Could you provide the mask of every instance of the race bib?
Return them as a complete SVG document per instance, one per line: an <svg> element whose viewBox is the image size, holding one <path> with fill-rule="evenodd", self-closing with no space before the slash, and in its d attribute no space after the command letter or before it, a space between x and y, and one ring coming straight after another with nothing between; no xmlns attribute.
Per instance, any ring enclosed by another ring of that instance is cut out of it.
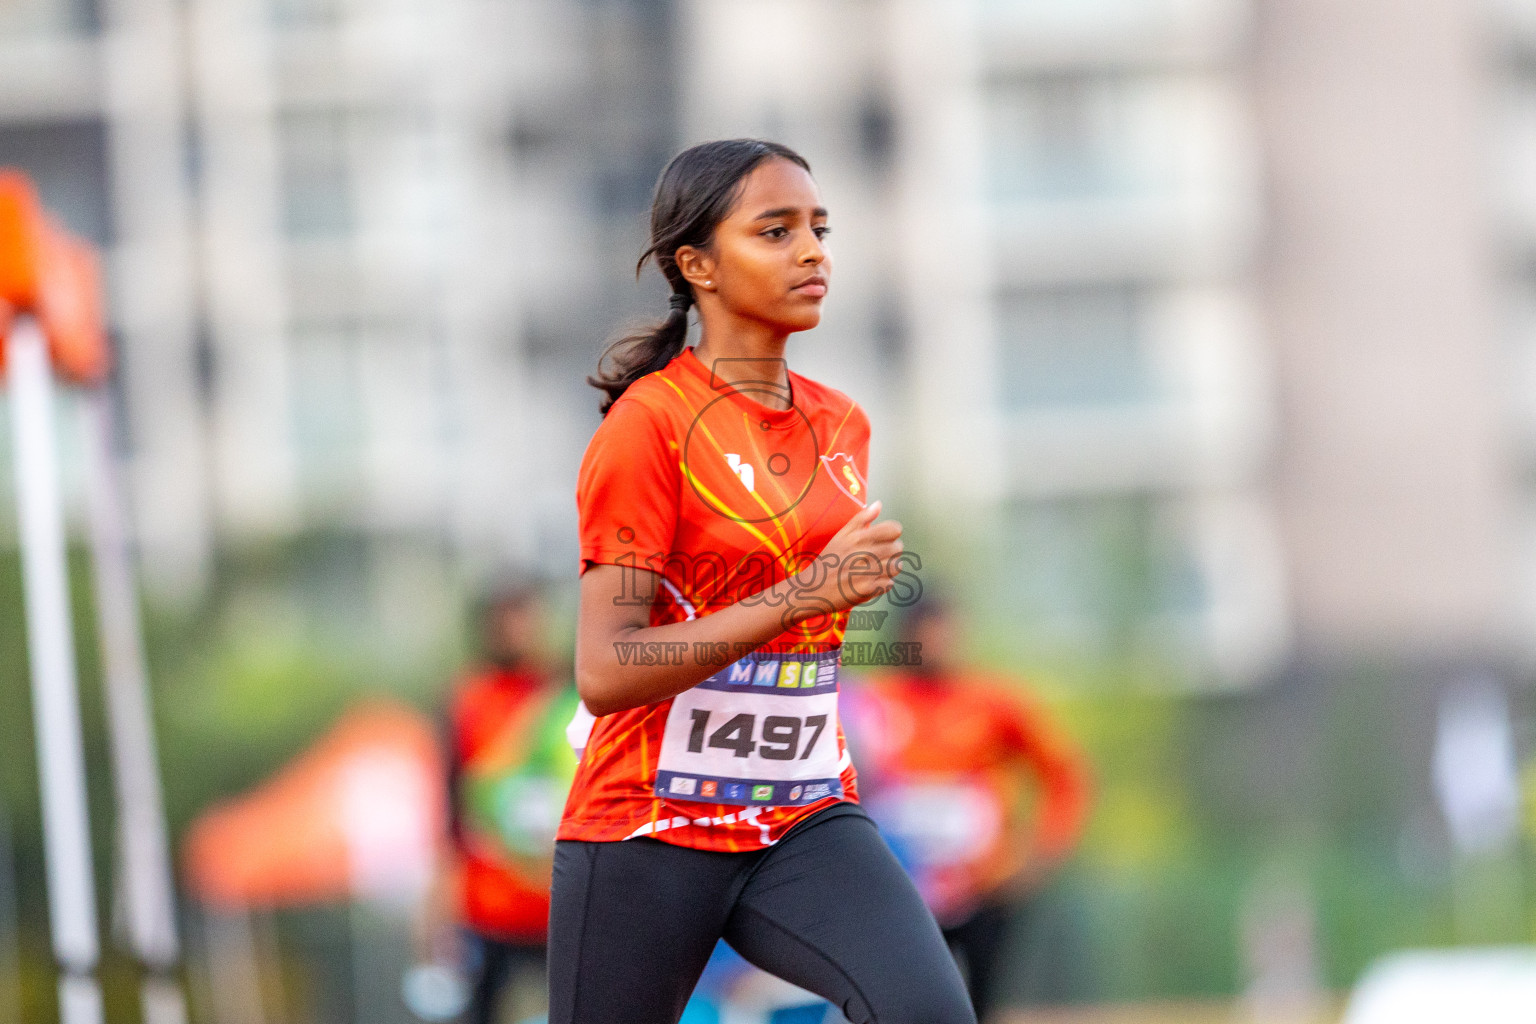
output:
<svg viewBox="0 0 1536 1024"><path fill-rule="evenodd" d="M1003 833L1003 809L995 795L984 786L959 782L891 783L864 800L869 812L893 846L899 848L904 862L916 869L946 868L968 862L988 852Z"/></svg>
<svg viewBox="0 0 1536 1024"><path fill-rule="evenodd" d="M673 699L660 752L654 793L661 797L748 806L802 805L841 795L837 708L837 650L812 654L753 654L736 662Z"/></svg>

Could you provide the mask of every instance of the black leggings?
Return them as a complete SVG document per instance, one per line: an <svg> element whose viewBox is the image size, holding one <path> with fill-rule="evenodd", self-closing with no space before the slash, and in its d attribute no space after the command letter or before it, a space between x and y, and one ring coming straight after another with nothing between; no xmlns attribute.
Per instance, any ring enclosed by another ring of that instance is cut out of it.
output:
<svg viewBox="0 0 1536 1024"><path fill-rule="evenodd" d="M723 938L752 964L833 1002L853 1024L976 1024L964 985L933 918L868 817L856 805L840 803L797 827L772 848L748 853L716 853L674 846L648 837L617 842L563 841L556 843L549 942L550 1024L676 1024L718 938Z"/></svg>
<svg viewBox="0 0 1536 1024"><path fill-rule="evenodd" d="M498 1010L508 983L525 968L535 968L542 974L545 968L545 951L543 946L508 942L468 930L466 937L469 953L467 966L472 982L470 1003L466 1013L466 1024L491 1024L498 1019Z"/></svg>
<svg viewBox="0 0 1536 1024"><path fill-rule="evenodd" d="M978 1018L985 1021L994 1004L997 986L997 963L1007 934L1012 908L1002 903L987 903L963 922L943 931L944 937L963 962L969 992Z"/></svg>

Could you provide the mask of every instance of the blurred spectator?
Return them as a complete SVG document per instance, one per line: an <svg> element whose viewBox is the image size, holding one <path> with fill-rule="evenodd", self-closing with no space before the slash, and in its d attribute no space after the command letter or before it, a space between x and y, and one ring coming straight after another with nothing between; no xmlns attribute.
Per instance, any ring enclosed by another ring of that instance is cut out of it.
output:
<svg viewBox="0 0 1536 1024"><path fill-rule="evenodd" d="M470 672L455 686L449 709L450 835L455 867L434 903L438 923L451 916L461 922L470 994L467 1021L478 1024L495 1021L502 991L517 975L537 972L542 987L554 837L577 761L564 732L579 702L573 685L549 653L549 619L543 590L536 584L522 584L497 590L484 604L481 621L484 664Z"/></svg>
<svg viewBox="0 0 1536 1024"><path fill-rule="evenodd" d="M921 664L850 689L845 718L859 769L862 799L900 860L912 874L964 970L980 1020L996 1003L997 959L1011 921L1078 842L1089 805L1089 769L1084 754L1039 705L1025 699L1016 683L966 668L959 657L960 631L956 614L931 597L910 611L903 625L903 639L920 644Z"/></svg>

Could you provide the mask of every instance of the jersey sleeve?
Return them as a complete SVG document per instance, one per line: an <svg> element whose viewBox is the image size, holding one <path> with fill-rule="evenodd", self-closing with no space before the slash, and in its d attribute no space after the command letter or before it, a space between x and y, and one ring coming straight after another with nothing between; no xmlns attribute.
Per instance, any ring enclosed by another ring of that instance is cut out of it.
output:
<svg viewBox="0 0 1536 1024"><path fill-rule="evenodd" d="M1040 704L998 688L993 695L993 713L1003 726L1005 741L1016 756L1035 772L1040 789L1041 803L1038 813L1036 846L1041 854L1051 859L1064 855L1077 841L1085 824L1091 798L1091 773L1086 755Z"/></svg>
<svg viewBox="0 0 1536 1024"><path fill-rule="evenodd" d="M616 402L589 443L578 477L579 542L582 573L593 564L632 564L640 568L659 565L670 552L676 530L681 484L678 445L660 414L644 403L633 399Z"/></svg>

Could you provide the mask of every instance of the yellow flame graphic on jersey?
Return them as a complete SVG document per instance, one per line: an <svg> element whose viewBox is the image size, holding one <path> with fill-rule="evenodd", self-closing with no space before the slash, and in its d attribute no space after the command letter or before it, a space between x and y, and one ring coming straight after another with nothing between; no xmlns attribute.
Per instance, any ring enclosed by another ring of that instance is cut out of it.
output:
<svg viewBox="0 0 1536 1024"><path fill-rule="evenodd" d="M862 488L851 466L844 464L841 468L852 495L857 496Z"/></svg>

